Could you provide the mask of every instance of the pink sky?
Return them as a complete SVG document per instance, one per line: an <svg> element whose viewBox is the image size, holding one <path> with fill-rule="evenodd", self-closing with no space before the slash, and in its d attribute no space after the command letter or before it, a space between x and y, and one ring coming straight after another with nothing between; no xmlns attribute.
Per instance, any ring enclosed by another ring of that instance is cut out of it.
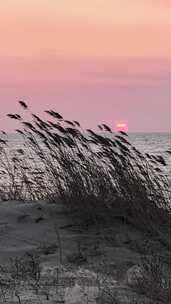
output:
<svg viewBox="0 0 171 304"><path fill-rule="evenodd" d="M86 126L93 127L100 122L105 122L112 126L117 121L128 121L130 131L171 131L170 115L171 109L171 2L160 0L64 0L60 1L54 0L5 0L0 5L0 36L1 40L0 57L0 91L1 113L1 128L11 128L11 122L3 118L5 113L19 111L17 100L23 99L37 112L50 108L56 109L69 119L77 119Z"/></svg>

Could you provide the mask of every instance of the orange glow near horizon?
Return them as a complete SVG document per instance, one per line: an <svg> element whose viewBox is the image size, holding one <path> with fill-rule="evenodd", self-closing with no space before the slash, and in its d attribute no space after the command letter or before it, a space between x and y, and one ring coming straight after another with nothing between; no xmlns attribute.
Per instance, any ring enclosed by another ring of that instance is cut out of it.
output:
<svg viewBox="0 0 171 304"><path fill-rule="evenodd" d="M164 57L171 58L171 43L169 39L171 28L171 20L170 16L171 4L165 2L161 0L90 0L83 2L76 0L69 1L67 0L58 1L40 0L6 0L0 3L0 16L1 22L0 29L1 45L0 56L11 57L20 57L33 60L48 58L52 56L67 58L71 60L74 58L102 58L106 60L110 57L132 58L136 57L141 58L162 58Z"/></svg>
<svg viewBox="0 0 171 304"><path fill-rule="evenodd" d="M127 120L129 124L129 132L149 130L171 130L170 118L171 108L171 24L171 0L63 0L5 0L0 2L0 36L1 40L0 55L0 99L2 104L1 116L12 111L16 112L16 101L21 99L26 101L37 112L49 108L56 109L63 115L70 119L76 119L81 122L87 127L94 127L101 121L109 123L115 129L128 131ZM3 124L8 126L8 122Z"/></svg>

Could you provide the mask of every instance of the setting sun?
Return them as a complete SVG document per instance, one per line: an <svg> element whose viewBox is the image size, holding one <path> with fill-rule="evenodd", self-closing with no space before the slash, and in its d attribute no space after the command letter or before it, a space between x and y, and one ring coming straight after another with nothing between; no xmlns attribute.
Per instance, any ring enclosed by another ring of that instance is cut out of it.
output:
<svg viewBox="0 0 171 304"><path fill-rule="evenodd" d="M121 131L128 132L128 124L125 122L118 122L120 123L116 123L115 129L117 132Z"/></svg>

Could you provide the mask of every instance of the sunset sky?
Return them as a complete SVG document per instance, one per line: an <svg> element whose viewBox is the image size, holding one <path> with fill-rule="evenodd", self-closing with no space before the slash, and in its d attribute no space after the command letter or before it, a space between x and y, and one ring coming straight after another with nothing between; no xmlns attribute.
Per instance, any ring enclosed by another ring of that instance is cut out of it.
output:
<svg viewBox="0 0 171 304"><path fill-rule="evenodd" d="M0 4L0 78L1 128L11 129L11 122L4 118L5 113L20 111L17 101L21 99L27 101L31 108L38 113L49 108L55 109L69 119L76 119L82 122L85 127L94 127L101 122L105 122L114 127L117 121L127 121L129 126L129 131L171 131L171 0L165 0L18 0L4 0Z"/></svg>

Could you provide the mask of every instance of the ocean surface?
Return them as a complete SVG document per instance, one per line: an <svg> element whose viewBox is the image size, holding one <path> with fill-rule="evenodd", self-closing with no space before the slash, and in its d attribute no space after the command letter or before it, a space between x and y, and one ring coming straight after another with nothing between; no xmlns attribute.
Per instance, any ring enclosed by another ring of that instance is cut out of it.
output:
<svg viewBox="0 0 171 304"><path fill-rule="evenodd" d="M142 152L145 153L157 154L168 155L165 153L167 150L171 150L171 133L128 133L130 141ZM23 140L21 136L17 134L8 134L8 138L14 148L15 145L17 148L21 145Z"/></svg>
<svg viewBox="0 0 171 304"><path fill-rule="evenodd" d="M18 166L15 162L11 161L11 159L15 159L16 150L21 148L26 151L27 159L24 155L24 167L20 167L27 170L30 176L29 180L32 179L32 176L35 172L36 168L44 170L41 163L39 158L32 152L24 142L23 137L17 134L7 134L8 144L6 150L7 154L0 153L0 191L2 192L4 187L7 185L11 185L14 183L13 176L17 176L17 182L18 180L20 185L23 179L23 175L19 174L19 175L14 172ZM162 155L166 162L166 166L162 166L162 170L165 176L167 176L170 185L171 187L171 154L167 153L167 151L171 151L171 133L129 133L129 139L132 144L142 153L147 153L155 155ZM4 168L6 172L4 175Z"/></svg>
<svg viewBox="0 0 171 304"><path fill-rule="evenodd" d="M171 150L171 133L130 133L129 136L131 140L135 145L141 152L146 152L154 154L162 154L166 152L167 150Z"/></svg>
<svg viewBox="0 0 171 304"><path fill-rule="evenodd" d="M143 153L148 153L156 155L158 154L162 155L165 159L167 163L167 172L171 172L171 154L169 155L166 151L170 150L171 152L171 133L129 133L129 138L132 144L134 144L136 148L138 148L139 151ZM9 144L10 147L10 143L12 148L20 148L23 144L23 140L21 136L19 135L14 134L10 134L9 136L8 134Z"/></svg>
<svg viewBox="0 0 171 304"><path fill-rule="evenodd" d="M171 178L171 154L169 154L165 151L171 150L171 133L130 133L129 136L131 141L141 153L148 153L156 155L161 155L165 158L167 165L164 169L170 180Z"/></svg>
<svg viewBox="0 0 171 304"><path fill-rule="evenodd" d="M156 155L161 155L165 158L167 165L165 169L167 173L168 175L169 173L171 178L171 154L167 153L168 149L169 150L171 151L171 133L129 133L129 139L132 144L141 152L144 153L148 153ZM23 148L24 142L22 136L21 136L17 134L8 134L8 148L14 150L19 148ZM27 146L25 146L25 149L27 149Z"/></svg>
<svg viewBox="0 0 171 304"><path fill-rule="evenodd" d="M131 142L135 144L135 146L141 150L141 152L156 153L162 153L170 149L171 151L171 133L128 133ZM22 140L22 138L20 135L16 134L8 134L8 138L14 146L16 144L17 146L21 144ZM2 136L1 136L2 138L4 137Z"/></svg>

